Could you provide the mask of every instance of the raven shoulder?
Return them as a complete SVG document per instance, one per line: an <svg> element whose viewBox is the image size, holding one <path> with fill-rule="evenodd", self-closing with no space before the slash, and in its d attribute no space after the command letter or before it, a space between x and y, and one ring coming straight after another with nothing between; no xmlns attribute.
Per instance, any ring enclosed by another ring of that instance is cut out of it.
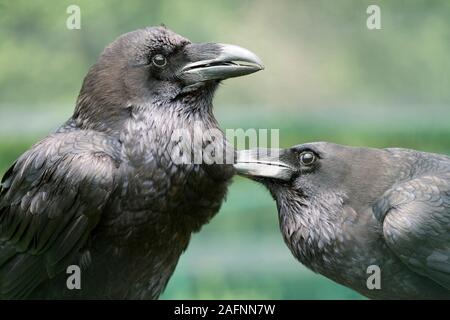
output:
<svg viewBox="0 0 450 320"><path fill-rule="evenodd" d="M108 142L107 138L97 133L80 132L59 133L49 136L22 155L4 176L0 191L0 298L24 298L40 284L65 269L67 263L75 258L85 243L91 231L97 224L108 198L114 189L115 171L119 164L114 154L114 149Z"/></svg>
<svg viewBox="0 0 450 320"><path fill-rule="evenodd" d="M412 270L435 281L443 287L450 289L450 157L410 151L407 160L407 164L402 173L402 179L385 192L383 196L379 198L373 207L373 211L376 217L383 225L383 236L390 249ZM406 152L398 149L394 151L401 154Z"/></svg>

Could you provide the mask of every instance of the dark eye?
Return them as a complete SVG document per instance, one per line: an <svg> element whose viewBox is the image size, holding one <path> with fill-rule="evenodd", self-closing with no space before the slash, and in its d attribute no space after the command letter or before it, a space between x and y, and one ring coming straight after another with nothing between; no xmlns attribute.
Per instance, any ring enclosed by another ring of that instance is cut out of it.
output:
<svg viewBox="0 0 450 320"><path fill-rule="evenodd" d="M161 54L156 54L152 59L152 63L157 67L164 67L167 63L167 61L165 57Z"/></svg>
<svg viewBox="0 0 450 320"><path fill-rule="evenodd" d="M312 152L307 151L300 154L300 160L303 165L309 165L313 164L316 160L316 155Z"/></svg>

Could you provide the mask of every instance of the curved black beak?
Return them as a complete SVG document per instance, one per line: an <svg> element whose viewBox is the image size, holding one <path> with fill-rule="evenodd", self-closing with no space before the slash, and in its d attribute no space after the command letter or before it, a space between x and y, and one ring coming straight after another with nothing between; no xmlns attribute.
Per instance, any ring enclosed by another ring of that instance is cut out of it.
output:
<svg viewBox="0 0 450 320"><path fill-rule="evenodd" d="M184 50L190 62L182 67L178 74L178 78L182 80L188 85L213 80L223 80L229 78L247 75L264 69L261 59L255 54L244 48L234 45L215 43L204 43L202 44L189 44Z"/></svg>
<svg viewBox="0 0 450 320"><path fill-rule="evenodd" d="M293 162L291 153L283 149L254 149L250 150L236 151L236 158L234 166L238 174L252 178L270 178L288 181L297 170L291 163Z"/></svg>

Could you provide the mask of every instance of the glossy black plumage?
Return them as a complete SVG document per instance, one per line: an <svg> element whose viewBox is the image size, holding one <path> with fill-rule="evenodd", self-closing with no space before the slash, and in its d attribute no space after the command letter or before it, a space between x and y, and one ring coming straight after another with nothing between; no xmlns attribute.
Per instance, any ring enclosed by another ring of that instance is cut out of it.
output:
<svg viewBox="0 0 450 320"><path fill-rule="evenodd" d="M185 136L193 132L195 125L202 133L219 127L212 113L212 97L219 81L226 78L248 74L261 69L258 58L244 48L217 44L195 44L163 27L153 27L139 30L123 35L106 48L97 62L90 70L84 81L73 116L63 126L22 155L5 175L2 181L0 200L0 298L36 298L137 299L157 298L165 287L176 266L179 257L188 245L191 233L196 232L218 212L234 171L231 165L215 164L173 163L173 151L183 142L172 137L174 130L185 130ZM81 290L69 290L66 285L66 267L73 264L82 267ZM201 143L225 148L228 152L234 152L223 139L209 140L206 136ZM230 61L241 56L244 61L255 61L255 66L241 66Z"/></svg>

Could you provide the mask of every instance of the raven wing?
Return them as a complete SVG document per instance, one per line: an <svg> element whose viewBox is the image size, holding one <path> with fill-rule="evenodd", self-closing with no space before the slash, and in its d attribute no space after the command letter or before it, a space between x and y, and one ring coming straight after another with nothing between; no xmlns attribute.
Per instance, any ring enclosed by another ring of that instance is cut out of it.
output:
<svg viewBox="0 0 450 320"><path fill-rule="evenodd" d="M388 245L401 260L405 264L414 271L433 280L442 286L450 290L450 173L437 176L425 176L405 182L387 191L381 199L374 205L374 212L377 218L383 222L383 229L384 237Z"/></svg>
<svg viewBox="0 0 450 320"><path fill-rule="evenodd" d="M0 298L23 298L30 294L38 285L51 278L66 268L69 261L73 260L85 243L92 229L97 225L104 207L113 189L114 183L114 174L117 164L108 148L105 138L94 134L74 132L51 135L21 156L4 176L0 190Z"/></svg>

